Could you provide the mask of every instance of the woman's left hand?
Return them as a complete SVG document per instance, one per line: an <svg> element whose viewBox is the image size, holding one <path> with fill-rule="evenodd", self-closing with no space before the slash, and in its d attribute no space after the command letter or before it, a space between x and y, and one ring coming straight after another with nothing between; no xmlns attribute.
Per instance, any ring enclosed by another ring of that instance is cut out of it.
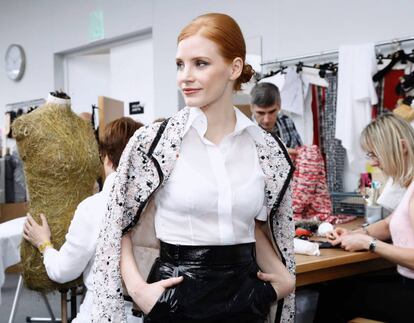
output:
<svg viewBox="0 0 414 323"><path fill-rule="evenodd" d="M369 249L369 245L373 238L365 234L357 233L353 233L342 236L340 239L341 239L341 247L346 250L349 251L353 252L354 251L367 250Z"/></svg>
<svg viewBox="0 0 414 323"><path fill-rule="evenodd" d="M41 244L46 241L50 241L51 237L51 232L45 216L41 213L40 216L42 224L40 225L36 222L30 214L27 214L27 218L24 225L23 233L23 237L33 245L37 248Z"/></svg>
<svg viewBox="0 0 414 323"><path fill-rule="evenodd" d="M260 280L265 281L270 283L275 290L276 294L279 297L278 287L276 282L277 280L276 274L274 274L264 273L259 271L257 274L257 276Z"/></svg>

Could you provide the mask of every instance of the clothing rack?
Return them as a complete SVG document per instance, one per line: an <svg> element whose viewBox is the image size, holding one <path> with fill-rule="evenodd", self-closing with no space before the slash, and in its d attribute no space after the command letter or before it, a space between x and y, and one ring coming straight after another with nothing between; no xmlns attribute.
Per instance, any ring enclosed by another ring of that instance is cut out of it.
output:
<svg viewBox="0 0 414 323"><path fill-rule="evenodd" d="M325 51L318 52L302 55L268 61L261 63L261 66L273 65L277 64L282 65L282 63L299 61L306 60L319 57L329 57L338 55L339 50L329 50ZM386 41L379 42L375 44L375 47L380 47L395 44L399 47L401 43L406 42L414 41L414 36L407 36L409 37L398 38Z"/></svg>
<svg viewBox="0 0 414 323"><path fill-rule="evenodd" d="M41 98L39 99L37 99L19 102L14 103L10 103L5 105L6 111L14 110L15 111L19 109L25 109L36 106L39 106L45 103L46 102L45 99Z"/></svg>

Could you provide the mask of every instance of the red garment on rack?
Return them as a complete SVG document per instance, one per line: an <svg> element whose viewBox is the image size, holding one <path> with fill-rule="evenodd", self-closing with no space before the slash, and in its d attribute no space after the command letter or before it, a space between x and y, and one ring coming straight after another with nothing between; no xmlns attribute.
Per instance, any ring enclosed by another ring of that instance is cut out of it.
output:
<svg viewBox="0 0 414 323"><path fill-rule="evenodd" d="M325 109L326 99L326 88L320 87L316 85L311 85L312 95L312 104L311 104L313 120L313 144L322 147L321 132L321 109Z"/></svg>
<svg viewBox="0 0 414 323"><path fill-rule="evenodd" d="M348 222L356 217L350 216L342 215L338 216L332 215L332 208L330 196L326 181L324 162L319 149L317 145L305 145L297 148L296 168L293 176L292 185L292 203L295 220L308 219L316 219L322 221L327 221L331 223L341 223Z"/></svg>
<svg viewBox="0 0 414 323"><path fill-rule="evenodd" d="M383 95L383 107L393 111L396 107L398 99L403 98L405 97L403 96L399 96L396 92L396 87L399 83L400 82L400 78L404 76L404 70L391 70L386 74L384 78Z"/></svg>
<svg viewBox="0 0 414 323"><path fill-rule="evenodd" d="M321 220L323 220L331 215L331 210L332 210L330 197L328 191L326 182L324 162L320 153L319 148L315 145L309 146L305 145L297 148L296 168L293 177L292 187L293 201L293 210L295 219L312 218L316 217Z"/></svg>

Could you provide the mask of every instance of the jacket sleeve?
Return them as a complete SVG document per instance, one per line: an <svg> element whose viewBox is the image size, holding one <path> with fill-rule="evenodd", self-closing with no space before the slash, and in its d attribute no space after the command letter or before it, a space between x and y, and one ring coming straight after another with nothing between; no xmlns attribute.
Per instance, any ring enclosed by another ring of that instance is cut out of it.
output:
<svg viewBox="0 0 414 323"><path fill-rule="evenodd" d="M155 136L159 123L139 129L129 141L122 155L108 203L107 209L98 240L94 265L94 300L92 312L92 322L126 322L122 290L120 270L120 255L122 231L126 232L138 221L139 210L145 207L145 204L159 182L158 174L152 160L146 155Z"/></svg>
<svg viewBox="0 0 414 323"><path fill-rule="evenodd" d="M295 230L294 227L292 203L291 187L290 182L288 187L282 198L275 215L273 218L273 223L274 233L280 251L283 256L286 268L294 277L296 274L296 266L293 243L294 241L294 234ZM293 292L285 298L278 308L276 317L278 322L293 323L295 316L295 293Z"/></svg>
<svg viewBox="0 0 414 323"><path fill-rule="evenodd" d="M275 245L283 263L291 274L295 276L295 260L293 248L294 230L291 190L291 181L294 171L294 167L285 146L279 138L263 131L266 145L258 145L259 159L266 177L266 191L265 193L268 206L270 208L269 221L270 228ZM295 313L294 292L285 298L278 301L276 317L272 322L294 323Z"/></svg>

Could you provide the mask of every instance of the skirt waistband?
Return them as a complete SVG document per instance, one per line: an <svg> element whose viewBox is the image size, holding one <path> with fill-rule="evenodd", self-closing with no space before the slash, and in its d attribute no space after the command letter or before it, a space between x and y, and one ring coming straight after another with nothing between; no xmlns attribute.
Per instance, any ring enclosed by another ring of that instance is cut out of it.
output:
<svg viewBox="0 0 414 323"><path fill-rule="evenodd" d="M218 265L224 265L237 264L249 262L255 259L255 243L249 243L233 245L207 246L174 245L161 241L160 248L160 257L162 261L180 264Z"/></svg>
<svg viewBox="0 0 414 323"><path fill-rule="evenodd" d="M414 288L414 279L410 278L400 275L401 277L401 279L402 283L410 288Z"/></svg>

